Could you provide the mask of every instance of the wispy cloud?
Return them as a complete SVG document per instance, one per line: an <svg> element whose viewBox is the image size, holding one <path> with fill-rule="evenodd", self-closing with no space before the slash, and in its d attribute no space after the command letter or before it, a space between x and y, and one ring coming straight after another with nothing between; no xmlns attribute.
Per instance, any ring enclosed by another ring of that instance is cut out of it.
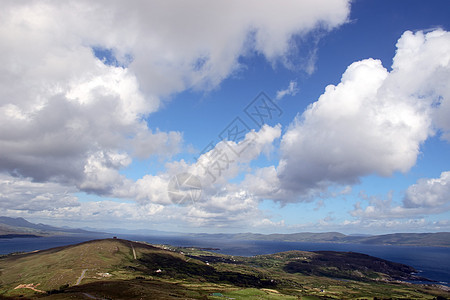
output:
<svg viewBox="0 0 450 300"><path fill-rule="evenodd" d="M290 81L288 87L285 89L277 91L276 98L278 100L280 100L286 96L293 96L297 94L299 90L297 86L297 82L295 81Z"/></svg>

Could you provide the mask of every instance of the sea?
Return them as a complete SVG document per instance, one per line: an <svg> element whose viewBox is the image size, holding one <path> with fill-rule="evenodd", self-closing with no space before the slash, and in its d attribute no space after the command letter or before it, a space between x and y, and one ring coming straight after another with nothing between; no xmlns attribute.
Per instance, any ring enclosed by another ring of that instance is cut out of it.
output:
<svg viewBox="0 0 450 300"><path fill-rule="evenodd" d="M442 247L424 247L356 244L292 242L245 240L237 240L229 239L181 236L150 236L118 234L118 238L136 241L142 241L154 244L164 244L176 246L208 248L217 248L216 252L229 255L240 256L254 256L292 250L311 251L334 251L357 252L412 266L418 271L418 275L435 281L440 284L450 286L450 248ZM22 238L0 239L0 254L6 254L14 252L26 252L45 249L78 243L99 238L113 237L109 235L99 234L100 235L76 236L60 236L33 238Z"/></svg>

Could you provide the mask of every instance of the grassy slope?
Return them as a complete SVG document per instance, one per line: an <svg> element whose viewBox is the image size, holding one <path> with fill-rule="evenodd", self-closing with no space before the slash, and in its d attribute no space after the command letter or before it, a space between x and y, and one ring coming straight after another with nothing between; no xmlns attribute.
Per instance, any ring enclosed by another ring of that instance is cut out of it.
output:
<svg viewBox="0 0 450 300"><path fill-rule="evenodd" d="M106 239L87 242L76 245L51 249L28 254L14 255L0 259L0 295L14 297L23 296L31 298L60 299L89 299L87 295L103 299L180 299L223 299L223 297L212 296L212 293L220 293L224 296L237 299L297 299L301 296L305 299L318 299L322 298L351 299L370 296L419 299L433 299L436 295L449 296L449 294L434 288L396 284L372 281L362 273L364 280L338 280L322 276L286 271L287 265L300 261L313 261L324 254L295 251L247 258L220 255L195 249L177 248L165 249L140 243L116 239ZM36 289L54 292L50 295L44 294L27 289L14 289L18 284L39 284ZM373 276L382 279L390 276L372 270ZM343 276L349 270L335 271L330 276ZM83 270L87 271L79 286L75 285ZM315 264L319 268L333 267L331 263ZM136 260L133 254L133 246L136 253Z"/></svg>

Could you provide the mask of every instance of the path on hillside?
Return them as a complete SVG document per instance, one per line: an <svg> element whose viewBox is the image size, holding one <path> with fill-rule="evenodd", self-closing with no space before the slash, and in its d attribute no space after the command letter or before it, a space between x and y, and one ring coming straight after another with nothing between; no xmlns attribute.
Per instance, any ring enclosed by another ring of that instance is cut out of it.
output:
<svg viewBox="0 0 450 300"><path fill-rule="evenodd" d="M30 284L20 284L13 289L18 289L23 288L30 289L37 292L45 293L46 292L38 289L37 288L38 285L39 287L40 283L39 283L35 285L32 283Z"/></svg>
<svg viewBox="0 0 450 300"><path fill-rule="evenodd" d="M75 285L79 285L80 284L82 279L84 278L85 274L88 269L83 269L82 272Z"/></svg>
<svg viewBox="0 0 450 300"><path fill-rule="evenodd" d="M130 244L132 248L133 254L135 261L137 259L135 249L132 243L130 243Z"/></svg>

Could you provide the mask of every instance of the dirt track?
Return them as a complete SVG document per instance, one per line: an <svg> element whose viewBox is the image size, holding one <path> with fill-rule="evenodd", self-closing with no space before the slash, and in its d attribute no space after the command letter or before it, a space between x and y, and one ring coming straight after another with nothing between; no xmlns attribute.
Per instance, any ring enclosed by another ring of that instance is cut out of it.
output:
<svg viewBox="0 0 450 300"><path fill-rule="evenodd" d="M79 285L80 284L82 279L84 278L85 274L88 269L83 269L82 272L75 285Z"/></svg>

